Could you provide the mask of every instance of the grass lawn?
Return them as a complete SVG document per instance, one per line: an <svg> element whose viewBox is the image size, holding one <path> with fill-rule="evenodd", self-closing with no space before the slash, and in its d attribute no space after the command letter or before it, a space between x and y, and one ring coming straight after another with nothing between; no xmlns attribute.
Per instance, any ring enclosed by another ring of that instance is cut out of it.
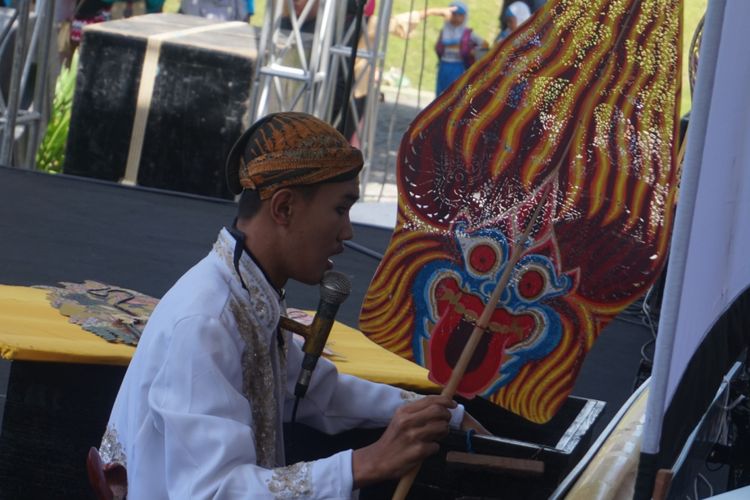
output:
<svg viewBox="0 0 750 500"><path fill-rule="evenodd" d="M394 36L389 36L385 65L385 69L405 67L404 73L409 80L412 87L416 89L421 76L421 89L434 92L437 66L437 57L434 51L434 44L442 27L443 21L435 16L427 19L426 30L420 27L415 36L408 41L408 52L405 65L402 64L407 41ZM464 0L469 8L469 17L468 24L481 36L489 41L494 40L499 31L499 14L501 0ZM684 0L683 51L687 52L695 28L706 9L707 0ZM413 4L416 9L423 8L426 0L393 0L393 13L408 12ZM690 95L686 59L683 63L684 72L681 108L683 113L690 109ZM448 4L448 1L442 2L431 0L428 5L435 7Z"/></svg>
<svg viewBox="0 0 750 500"><path fill-rule="evenodd" d="M410 87L416 89L422 75L421 89L434 92L437 66L437 61L434 49L434 43L443 24L442 18L431 16L426 20L426 25L419 26L411 39L405 40L389 35L384 68L386 72L392 67L398 70L405 66L403 73L410 82ZM464 0L469 8L469 24L481 36L489 40L494 39L499 30L498 17L501 0ZM433 7L447 6L451 0L440 1L431 0L393 0L392 14L424 9L426 6ZM251 23L258 25L262 24L266 1L255 0L256 13ZM404 65L404 52L408 47L408 52Z"/></svg>
<svg viewBox="0 0 750 500"><path fill-rule="evenodd" d="M409 86L415 89L419 86L423 91L435 92L435 76L437 72L437 57L435 53L434 46L443 24L442 19L432 16L427 19L426 23L418 27L413 37L408 40L403 40L395 36L389 36L385 60L385 72L394 67L398 72L403 68L403 73L409 81ZM477 34L489 41L494 40L499 30L499 17L501 0L464 0L469 9L469 25ZM695 28L706 10L707 0L684 0L683 48L686 54ZM438 7L448 5L449 1L423 0L393 0L393 14L423 9L427 6ZM690 109L690 87L688 83L687 59L683 59L683 87L681 108L683 114ZM255 0L255 14L251 23L259 26L262 22L267 0ZM180 5L179 0L166 0L164 7L165 12L176 12Z"/></svg>
<svg viewBox="0 0 750 500"><path fill-rule="evenodd" d="M707 0L684 0L683 48L683 77L682 81L683 85L681 108L682 115L690 110L691 105L690 86L689 88L687 56L689 48L695 29L706 10Z"/></svg>
<svg viewBox="0 0 750 500"><path fill-rule="evenodd" d="M408 53L406 60L404 73L414 89L418 88L421 73L421 89L434 93L436 85L437 57L434 50L434 46L444 23L443 18L431 16L426 19L426 23L419 27L411 39L404 40L394 36L389 36L385 65L386 72L389 68L401 68L405 50L408 44ZM501 4L501 0L464 0L469 9L467 24L480 36L491 43L499 32L499 13ZM422 0L393 0L393 13L398 13L410 11L412 7L417 10L422 10L427 3L431 7L447 6L450 1Z"/></svg>
<svg viewBox="0 0 750 500"><path fill-rule="evenodd" d="M411 88L434 92L437 66L437 60L434 50L434 45L443 23L440 18L432 16L427 19L425 24L418 27L414 36L407 41L394 36L389 36L385 64L385 71L395 67L398 71L403 67L403 73L409 81ZM494 39L499 30L499 11L502 0L464 0L469 8L468 24L481 36L490 41ZM683 50L686 54L693 32L706 8L707 0L684 0ZM448 5L449 1L423 0L393 0L393 14L422 9L426 6L437 7ZM683 113L690 109L690 95L686 60L683 60L683 87L681 107ZM262 24L266 0L255 0L256 13L251 23L258 25ZM174 12L179 6L179 0L166 0L165 11Z"/></svg>

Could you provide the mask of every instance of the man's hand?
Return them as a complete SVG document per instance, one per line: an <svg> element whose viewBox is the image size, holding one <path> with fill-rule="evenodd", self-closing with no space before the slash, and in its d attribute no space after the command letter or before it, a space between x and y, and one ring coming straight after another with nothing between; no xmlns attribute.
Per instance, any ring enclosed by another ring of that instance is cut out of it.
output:
<svg viewBox="0 0 750 500"><path fill-rule="evenodd" d="M427 8L425 11L425 15L427 16L431 15L443 17L446 21L450 20L453 14L457 10L457 6L448 6L450 7Z"/></svg>
<svg viewBox="0 0 750 500"><path fill-rule="evenodd" d="M452 7L430 8L423 10L414 10L392 15L389 21L389 31L390 33L403 39L410 38L416 31L417 26L428 16L438 16L443 17L446 21L450 19L457 7L453 6Z"/></svg>
<svg viewBox="0 0 750 500"><path fill-rule="evenodd" d="M438 441L448 435L450 416L449 408L455 408L456 403L445 396L427 396L399 408L381 438L371 445L354 451L352 461L354 484L355 489L383 480L401 477L427 457L439 451Z"/></svg>

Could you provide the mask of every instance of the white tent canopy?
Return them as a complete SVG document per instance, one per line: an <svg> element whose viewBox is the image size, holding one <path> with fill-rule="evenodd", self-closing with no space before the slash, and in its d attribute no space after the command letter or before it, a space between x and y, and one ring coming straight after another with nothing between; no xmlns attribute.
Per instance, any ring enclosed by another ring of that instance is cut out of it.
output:
<svg viewBox="0 0 750 500"><path fill-rule="evenodd" d="M659 328L642 451L647 454L658 454L663 430L663 419L691 359L716 321L750 285L750 221L750 59L746 42L747 23L750 18L750 3L746 0L713 0L709 3L703 34L696 88L687 139L686 153Z"/></svg>

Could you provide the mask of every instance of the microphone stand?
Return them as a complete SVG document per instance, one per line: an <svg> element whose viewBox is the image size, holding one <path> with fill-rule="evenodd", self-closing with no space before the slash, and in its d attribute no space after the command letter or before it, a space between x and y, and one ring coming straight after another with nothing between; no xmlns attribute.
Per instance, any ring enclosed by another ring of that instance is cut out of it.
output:
<svg viewBox="0 0 750 500"><path fill-rule="evenodd" d="M351 284L349 280L344 274L334 271L327 271L324 275L320 285L321 295L317 310L312 322L309 326L281 316L278 327L301 334L306 339L302 347L303 359L301 369L294 392L295 400L292 415L292 423L296 418L296 413L300 398L304 397L311 381L313 372L322 353L335 320L335 316L341 303L347 298L351 291Z"/></svg>

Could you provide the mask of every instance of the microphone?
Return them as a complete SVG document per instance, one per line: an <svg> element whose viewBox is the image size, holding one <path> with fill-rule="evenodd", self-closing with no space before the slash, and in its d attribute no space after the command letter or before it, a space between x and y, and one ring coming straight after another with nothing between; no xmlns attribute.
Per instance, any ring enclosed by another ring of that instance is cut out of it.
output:
<svg viewBox="0 0 750 500"><path fill-rule="evenodd" d="M324 348L340 304L347 298L351 291L351 283L347 276L339 272L333 271L327 271L324 275L320 285L320 299L316 313L307 335L302 349L304 353L302 368L295 387L295 396L302 399L305 395L318 360Z"/></svg>

